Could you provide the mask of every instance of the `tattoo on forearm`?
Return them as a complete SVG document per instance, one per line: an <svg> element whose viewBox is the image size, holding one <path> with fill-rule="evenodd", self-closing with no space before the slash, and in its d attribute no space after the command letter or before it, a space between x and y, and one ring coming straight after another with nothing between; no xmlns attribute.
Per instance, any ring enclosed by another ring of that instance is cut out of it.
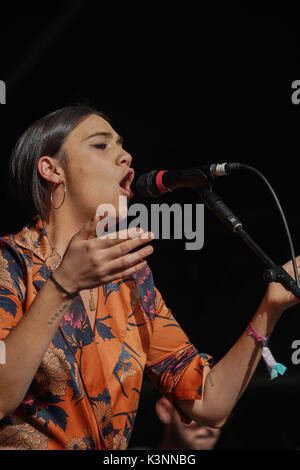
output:
<svg viewBox="0 0 300 470"><path fill-rule="evenodd" d="M213 388L215 384L214 383L212 375L212 371L210 371L209 375L208 373L208 378L210 382L210 384Z"/></svg>
<svg viewBox="0 0 300 470"><path fill-rule="evenodd" d="M68 304L65 304L55 313L48 323L50 325L52 325L56 320L58 318L64 313L65 313L69 306Z"/></svg>

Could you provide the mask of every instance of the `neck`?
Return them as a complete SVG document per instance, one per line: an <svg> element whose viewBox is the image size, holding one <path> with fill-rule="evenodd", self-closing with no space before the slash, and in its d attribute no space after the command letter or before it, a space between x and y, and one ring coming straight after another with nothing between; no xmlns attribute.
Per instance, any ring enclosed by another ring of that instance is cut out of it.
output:
<svg viewBox="0 0 300 470"><path fill-rule="evenodd" d="M61 255L63 255L71 239L82 227L89 219L89 217L82 214L80 212L76 213L76 211L68 211L66 207L64 209L63 207L57 210L51 209L47 218L43 219L43 223L46 230L49 241L51 246L57 250Z"/></svg>

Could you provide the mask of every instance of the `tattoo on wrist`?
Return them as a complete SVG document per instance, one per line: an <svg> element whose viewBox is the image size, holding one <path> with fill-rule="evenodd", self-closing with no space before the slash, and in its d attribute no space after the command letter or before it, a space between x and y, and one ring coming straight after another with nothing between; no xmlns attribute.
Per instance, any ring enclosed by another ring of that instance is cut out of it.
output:
<svg viewBox="0 0 300 470"><path fill-rule="evenodd" d="M54 314L48 323L50 325L52 325L57 319L58 318L64 313L65 313L69 306L69 304L65 304Z"/></svg>

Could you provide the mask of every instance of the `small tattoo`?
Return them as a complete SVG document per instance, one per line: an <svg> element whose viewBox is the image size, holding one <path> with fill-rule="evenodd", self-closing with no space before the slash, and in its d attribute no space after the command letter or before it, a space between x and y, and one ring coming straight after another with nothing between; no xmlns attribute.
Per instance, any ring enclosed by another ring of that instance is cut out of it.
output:
<svg viewBox="0 0 300 470"><path fill-rule="evenodd" d="M60 317L62 313L64 313L68 308L68 304L66 304L62 306L53 316L48 323L50 325L52 325L58 317Z"/></svg>
<svg viewBox="0 0 300 470"><path fill-rule="evenodd" d="M214 386L215 385L212 377L212 373L211 371L208 375L208 376L210 383L210 384L213 388Z"/></svg>

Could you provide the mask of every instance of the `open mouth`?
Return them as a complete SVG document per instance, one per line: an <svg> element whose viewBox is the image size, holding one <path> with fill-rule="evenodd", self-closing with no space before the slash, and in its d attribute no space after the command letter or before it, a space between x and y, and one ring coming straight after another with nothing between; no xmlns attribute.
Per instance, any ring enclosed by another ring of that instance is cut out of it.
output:
<svg viewBox="0 0 300 470"><path fill-rule="evenodd" d="M133 193L130 188L130 186L134 178L134 171L131 167L130 169L128 169L123 177L119 183L119 185L122 191L127 197L132 198L134 194Z"/></svg>

